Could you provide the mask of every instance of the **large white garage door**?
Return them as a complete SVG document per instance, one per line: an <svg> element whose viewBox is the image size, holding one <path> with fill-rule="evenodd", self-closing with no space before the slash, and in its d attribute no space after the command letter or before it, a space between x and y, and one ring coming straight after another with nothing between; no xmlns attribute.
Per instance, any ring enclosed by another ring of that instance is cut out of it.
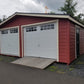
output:
<svg viewBox="0 0 84 84"><path fill-rule="evenodd" d="M0 31L1 33L1 39L0 37L1 41L1 54L11 55L18 56L19 56L19 37L18 28L10 28L12 29L8 29Z"/></svg>
<svg viewBox="0 0 84 84"><path fill-rule="evenodd" d="M28 26L24 27L24 56L29 56L38 57L49 58L58 59L58 30L57 23L47 23L49 24L45 24L33 26Z"/></svg>

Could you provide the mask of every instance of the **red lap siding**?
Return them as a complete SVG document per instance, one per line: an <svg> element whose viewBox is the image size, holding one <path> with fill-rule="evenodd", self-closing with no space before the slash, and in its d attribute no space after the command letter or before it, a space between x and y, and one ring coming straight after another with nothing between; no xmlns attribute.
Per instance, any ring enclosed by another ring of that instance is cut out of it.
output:
<svg viewBox="0 0 84 84"><path fill-rule="evenodd" d="M14 18L10 20L6 23L0 27L1 28L11 27L15 26L19 26L24 25L37 23L46 21L55 20L51 18L46 18L42 17L44 18L37 17L33 17L29 16L30 17L26 16L28 17L24 16L18 16L14 17Z"/></svg>
<svg viewBox="0 0 84 84"><path fill-rule="evenodd" d="M80 29L80 54L84 54L84 29Z"/></svg>
<svg viewBox="0 0 84 84"><path fill-rule="evenodd" d="M69 25L70 25L69 21L65 19L63 20L60 19L59 22L59 61L63 63L68 63L69 64L70 63L69 56L70 56L69 51Z"/></svg>
<svg viewBox="0 0 84 84"><path fill-rule="evenodd" d="M76 32L75 24L71 23L70 24L70 62L71 62L75 59L76 55L76 37L75 30Z"/></svg>
<svg viewBox="0 0 84 84"><path fill-rule="evenodd" d="M75 49L76 46L75 42L76 38L75 33L75 24L71 22L68 20L60 20L59 23L59 58L60 62L67 63L69 64L70 63L75 59L76 50Z"/></svg>

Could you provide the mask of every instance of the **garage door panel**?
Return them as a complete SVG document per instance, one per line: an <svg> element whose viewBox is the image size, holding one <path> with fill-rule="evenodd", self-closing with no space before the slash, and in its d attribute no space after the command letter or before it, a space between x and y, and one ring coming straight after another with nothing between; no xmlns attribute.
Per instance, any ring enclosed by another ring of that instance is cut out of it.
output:
<svg viewBox="0 0 84 84"><path fill-rule="evenodd" d="M44 48L39 51L39 56L42 57L47 58L51 58L56 59L56 48L55 50L53 49L44 49ZM47 51L47 52L46 53L46 51Z"/></svg>
<svg viewBox="0 0 84 84"><path fill-rule="evenodd" d="M37 30L38 31L26 32L26 26L24 29L24 56L32 56L39 57L50 58L57 59L58 53L58 32L57 23L53 23L54 25L54 29L46 29L42 30L44 29L41 30L41 26L43 25L39 25L36 26ZM46 24L42 24L44 25Z"/></svg>
<svg viewBox="0 0 84 84"><path fill-rule="evenodd" d="M17 33L10 33L10 29L8 29L8 34L1 34L1 54L12 55L19 56L19 34Z"/></svg>

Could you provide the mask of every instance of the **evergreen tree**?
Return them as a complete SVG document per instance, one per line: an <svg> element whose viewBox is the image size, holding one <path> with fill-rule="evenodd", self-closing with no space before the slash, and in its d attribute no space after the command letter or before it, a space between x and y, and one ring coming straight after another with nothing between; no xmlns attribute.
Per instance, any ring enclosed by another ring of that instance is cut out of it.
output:
<svg viewBox="0 0 84 84"><path fill-rule="evenodd" d="M65 14L71 15L73 18L76 12L76 9L75 8L77 4L77 2L73 2L73 0L66 0L63 7L62 6L59 10Z"/></svg>
<svg viewBox="0 0 84 84"><path fill-rule="evenodd" d="M2 22L1 18L0 20L0 24Z"/></svg>
<svg viewBox="0 0 84 84"><path fill-rule="evenodd" d="M6 15L3 15L2 19L0 19L0 23L4 21L5 19L6 21Z"/></svg>

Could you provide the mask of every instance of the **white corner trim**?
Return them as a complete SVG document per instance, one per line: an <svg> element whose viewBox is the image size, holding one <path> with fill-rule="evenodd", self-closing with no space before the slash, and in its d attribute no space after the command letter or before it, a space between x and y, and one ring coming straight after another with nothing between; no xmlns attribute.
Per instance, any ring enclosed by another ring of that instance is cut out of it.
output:
<svg viewBox="0 0 84 84"><path fill-rule="evenodd" d="M58 47L57 45L58 49L57 52L58 50L57 62L59 62L59 21L58 19L56 25L57 23L57 31L58 31L57 36L58 38L57 43Z"/></svg>

